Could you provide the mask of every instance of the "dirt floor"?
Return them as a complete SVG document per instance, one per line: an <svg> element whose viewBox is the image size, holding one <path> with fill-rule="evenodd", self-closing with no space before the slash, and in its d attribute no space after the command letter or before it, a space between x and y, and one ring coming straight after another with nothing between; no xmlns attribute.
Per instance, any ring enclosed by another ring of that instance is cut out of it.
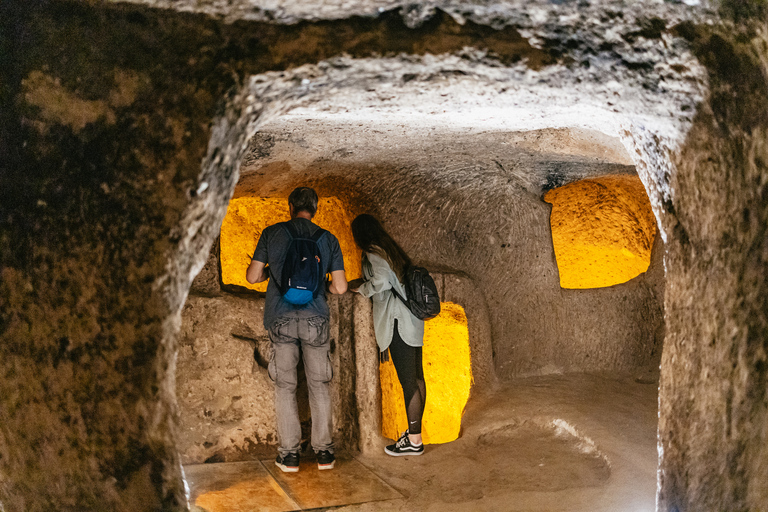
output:
<svg viewBox="0 0 768 512"><path fill-rule="evenodd" d="M474 393L465 412L462 434L457 441L440 445L429 445L420 457L387 457L382 451L381 455L340 454L335 470L319 472L309 456L304 456L299 474L283 475L269 459L256 463L211 464L186 467L196 509L212 512L263 510L342 510L348 512L389 511L607 511L646 512L655 510L656 475L657 375L653 372L640 375L592 374L557 375L516 380L486 394ZM263 483L281 495L270 501L257 485L256 471L263 473Z"/></svg>

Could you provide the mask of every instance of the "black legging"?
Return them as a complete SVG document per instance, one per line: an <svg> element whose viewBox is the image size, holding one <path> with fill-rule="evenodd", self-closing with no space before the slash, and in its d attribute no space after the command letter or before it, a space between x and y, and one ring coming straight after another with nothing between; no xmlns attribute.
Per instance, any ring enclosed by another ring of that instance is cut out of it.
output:
<svg viewBox="0 0 768 512"><path fill-rule="evenodd" d="M397 319L395 320L393 338L389 348L390 354L403 390L409 426L409 433L420 434L422 419L426 398L426 387L424 377L422 361L422 347L413 347L406 344L399 335Z"/></svg>

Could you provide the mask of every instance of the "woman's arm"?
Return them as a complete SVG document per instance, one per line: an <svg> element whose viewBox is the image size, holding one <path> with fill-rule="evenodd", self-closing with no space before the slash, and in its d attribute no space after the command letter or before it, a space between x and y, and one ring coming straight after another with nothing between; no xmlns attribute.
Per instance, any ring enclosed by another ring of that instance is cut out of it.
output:
<svg viewBox="0 0 768 512"><path fill-rule="evenodd" d="M372 271L372 277L359 286L358 293L366 297L370 297L385 290L392 288L390 277L391 270L386 260L375 254L368 254L368 259L371 265Z"/></svg>
<svg viewBox="0 0 768 512"><path fill-rule="evenodd" d="M365 278L358 278L351 281L349 281L348 286L350 291L354 292L358 292L358 288L365 282Z"/></svg>

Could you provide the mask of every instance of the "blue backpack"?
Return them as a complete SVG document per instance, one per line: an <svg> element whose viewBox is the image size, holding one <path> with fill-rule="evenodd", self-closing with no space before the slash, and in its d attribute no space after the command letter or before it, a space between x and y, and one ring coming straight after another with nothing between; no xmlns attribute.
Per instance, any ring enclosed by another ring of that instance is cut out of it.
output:
<svg viewBox="0 0 768 512"><path fill-rule="evenodd" d="M304 305L315 299L324 286L325 276L321 259L321 252L317 242L328 232L320 227L310 238L300 237L294 226L289 222L280 223L288 233L291 240L288 247L282 270L280 283L275 282L284 300L295 305Z"/></svg>

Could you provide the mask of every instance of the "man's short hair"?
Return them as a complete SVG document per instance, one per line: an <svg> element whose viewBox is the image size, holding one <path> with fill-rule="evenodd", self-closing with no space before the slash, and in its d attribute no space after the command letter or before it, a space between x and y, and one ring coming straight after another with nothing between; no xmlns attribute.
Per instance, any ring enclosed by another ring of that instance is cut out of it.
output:
<svg viewBox="0 0 768 512"><path fill-rule="evenodd" d="M293 206L294 214L304 211L314 216L317 210L318 200L318 195L311 187L298 187L292 191L288 198L289 204Z"/></svg>

